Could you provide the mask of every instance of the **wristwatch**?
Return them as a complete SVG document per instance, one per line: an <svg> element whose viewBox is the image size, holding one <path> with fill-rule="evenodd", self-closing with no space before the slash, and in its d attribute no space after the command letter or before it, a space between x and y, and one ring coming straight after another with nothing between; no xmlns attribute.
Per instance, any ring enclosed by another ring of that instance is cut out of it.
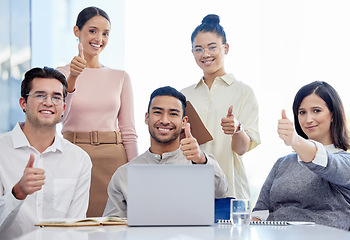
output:
<svg viewBox="0 0 350 240"><path fill-rule="evenodd" d="M240 133L243 129L243 128L241 123L240 121L237 131L233 134Z"/></svg>

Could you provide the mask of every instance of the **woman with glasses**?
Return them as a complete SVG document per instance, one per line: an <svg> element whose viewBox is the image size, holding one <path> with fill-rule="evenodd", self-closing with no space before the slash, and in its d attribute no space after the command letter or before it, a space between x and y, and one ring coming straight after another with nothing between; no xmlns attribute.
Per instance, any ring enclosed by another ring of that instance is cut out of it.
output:
<svg viewBox="0 0 350 240"><path fill-rule="evenodd" d="M287 146L291 146L295 152L277 160L273 167L262 188L257 202L252 214L254 220L287 221L310 221L320 224L350 230L350 153L345 152L350 148L350 140L346 125L344 109L341 99L335 89L325 82L316 81L302 87L296 94L293 104L294 123L288 119L284 110L282 112L282 117L278 122L278 134Z"/></svg>
<svg viewBox="0 0 350 240"><path fill-rule="evenodd" d="M213 140L203 144L201 144L201 148L205 151L213 154L223 170L227 178L229 185L228 196L238 198L250 198L250 193L248 181L241 156L261 143L258 128L258 104L253 90L248 86L242 82L237 80L232 74L227 74L224 67L224 59L229 51L229 45L226 40L226 35L224 30L220 23L219 16L213 14L205 16L201 23L193 32L191 38L193 55L197 64L203 71L203 77L195 84L182 90L182 92L192 104L196 110L204 124L212 135Z"/></svg>
<svg viewBox="0 0 350 240"><path fill-rule="evenodd" d="M70 64L57 68L66 76L68 85L67 108L62 119L63 126L62 131L64 138L76 144L86 151L90 156L93 164L89 206L87 215L95 217L102 216L107 199L107 187L111 177L117 168L138 155L137 144L137 138L134 121L133 92L129 75L124 71L109 68L100 63L99 56L107 45L111 26L109 18L105 11L96 7L88 7L79 12L74 30L75 36L79 39L78 50L79 54L73 58Z"/></svg>

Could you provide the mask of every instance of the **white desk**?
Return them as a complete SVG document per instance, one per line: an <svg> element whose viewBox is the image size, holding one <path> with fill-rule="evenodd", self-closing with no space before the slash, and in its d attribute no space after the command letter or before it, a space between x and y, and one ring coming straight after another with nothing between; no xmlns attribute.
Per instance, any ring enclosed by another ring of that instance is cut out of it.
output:
<svg viewBox="0 0 350 240"><path fill-rule="evenodd" d="M350 232L346 231L319 225L289 226L258 226L260 225L241 227L235 227L231 225L222 225L216 224L212 226L202 227L193 227L189 226L181 227L141 227L115 226L87 227L63 228L52 227L40 228L19 238L21 240L107 240L111 239L116 240L148 240L146 239L155 240L179 240L197 240L201 239L205 240L220 239L224 240L231 239L256 240L315 240L350 240Z"/></svg>

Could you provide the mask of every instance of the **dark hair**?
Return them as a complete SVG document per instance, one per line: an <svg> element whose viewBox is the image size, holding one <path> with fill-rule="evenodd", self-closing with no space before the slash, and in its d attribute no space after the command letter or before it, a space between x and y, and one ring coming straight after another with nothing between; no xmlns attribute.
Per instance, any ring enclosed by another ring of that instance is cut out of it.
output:
<svg viewBox="0 0 350 240"><path fill-rule="evenodd" d="M88 21L92 18L96 16L101 16L107 19L109 22L110 24L110 20L109 17L106 12L99 8L95 7L86 7L88 8L84 8L78 15L76 22L76 26L81 30L86 23Z"/></svg>
<svg viewBox="0 0 350 240"><path fill-rule="evenodd" d="M332 113L333 119L330 126L331 136L332 142L335 147L345 150L345 151L350 148L350 141L348 132L346 126L346 121L345 114L342 102L338 94L334 88L326 82L320 81L315 81L302 87L297 93L294 100L293 105L293 109L295 128L298 134L304 138L308 139L307 135L303 131L298 120L298 112L300 105L304 98L314 93L320 97L326 103L329 110Z"/></svg>
<svg viewBox="0 0 350 240"><path fill-rule="evenodd" d="M225 32L223 28L220 24L220 17L217 15L213 14L209 14L203 18L202 23L198 26L196 28L193 32L191 36L191 41L193 44L194 39L198 34L200 32L210 32L215 33L220 37L222 38L223 44L226 44L227 40L226 41L226 36Z"/></svg>
<svg viewBox="0 0 350 240"><path fill-rule="evenodd" d="M186 97L180 92L176 90L176 89L169 86L165 86L157 89L152 92L154 93L151 94L148 106L148 114L149 112L151 103L154 97L155 98L157 96L172 96L180 100L182 104L183 112L183 116L185 116L185 111L187 103L186 101Z"/></svg>
<svg viewBox="0 0 350 240"><path fill-rule="evenodd" d="M57 70L47 67L42 68L36 67L38 68L33 68L25 73L24 79L23 80L21 84L21 95L25 100L27 102L28 95L32 88L32 82L34 78L45 78L56 79L62 83L63 87L63 96L64 100L67 95L67 89L68 87L66 79L64 75Z"/></svg>

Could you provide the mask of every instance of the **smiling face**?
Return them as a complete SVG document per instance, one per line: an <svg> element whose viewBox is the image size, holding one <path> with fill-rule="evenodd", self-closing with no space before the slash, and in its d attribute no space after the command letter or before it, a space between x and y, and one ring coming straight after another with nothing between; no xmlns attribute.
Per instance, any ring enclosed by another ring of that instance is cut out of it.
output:
<svg viewBox="0 0 350 240"><path fill-rule="evenodd" d="M229 44L223 44L222 38L215 33L209 32L199 32L193 41L192 46L192 51L195 58L197 64L203 71L205 75L209 74L219 76L225 75L224 64L224 57L228 52L229 48ZM201 49L204 51L197 51Z"/></svg>
<svg viewBox="0 0 350 240"><path fill-rule="evenodd" d="M98 56L101 52L106 46L108 42L110 29L110 22L105 18L101 16L95 16L85 23L81 30L76 26L74 28L74 32L75 36L79 38L79 42L83 43L84 53L84 57L91 57Z"/></svg>
<svg viewBox="0 0 350 240"><path fill-rule="evenodd" d="M304 132L308 137L308 138L319 142L323 144L323 145L327 145L332 144L331 134L330 127L332 120L333 122L332 114L329 110L324 100L317 95L313 93L303 99L298 110L298 117L299 123L301 127Z"/></svg>
<svg viewBox="0 0 350 240"><path fill-rule="evenodd" d="M26 120L25 125L30 126L37 129L42 128L55 128L57 123L59 122L62 114L65 108L65 104L63 101L60 105L55 105L52 103L51 96L56 96L63 99L63 85L59 80L50 78L34 78L31 84L31 90L26 102L22 96L20 99L20 104L22 108L26 113ZM45 95L45 94L50 95L41 103L37 101L35 95L31 95L37 93Z"/></svg>
<svg viewBox="0 0 350 240"><path fill-rule="evenodd" d="M155 148L157 146L172 146L172 150L176 150L179 146L179 140L181 131L185 126L186 121L187 123L187 117L183 117L183 113L182 104L180 100L174 97L170 96L155 96L151 102L149 112L150 113L146 113L145 122L148 126L151 137L151 148Z"/></svg>

